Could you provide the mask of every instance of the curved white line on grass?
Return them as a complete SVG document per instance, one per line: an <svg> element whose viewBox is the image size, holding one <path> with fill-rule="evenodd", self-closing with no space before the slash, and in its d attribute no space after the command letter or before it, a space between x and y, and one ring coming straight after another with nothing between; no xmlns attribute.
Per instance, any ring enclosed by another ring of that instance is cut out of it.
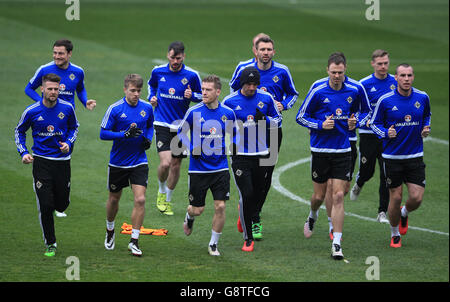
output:
<svg viewBox="0 0 450 302"><path fill-rule="evenodd" d="M434 142L446 145L448 146L449 145L449 141L436 138L429 136L423 139L424 143L426 141Z"/></svg>
<svg viewBox="0 0 450 302"><path fill-rule="evenodd" d="M282 166L274 170L273 174L272 185L277 191L286 196L294 200L298 201L307 205L310 205L310 201L306 200L301 197L296 195L288 190L284 187L282 185L280 181L280 177L282 173L298 165L310 162L311 158L309 157L307 158L303 158L294 162L289 163ZM437 234L449 236L449 233L442 232L413 226L409 226L410 229L418 230ZM345 212L345 215L355 217L359 219L368 221L377 222L377 220L373 218L363 216L348 212ZM321 208L326 209L324 205L322 205Z"/></svg>

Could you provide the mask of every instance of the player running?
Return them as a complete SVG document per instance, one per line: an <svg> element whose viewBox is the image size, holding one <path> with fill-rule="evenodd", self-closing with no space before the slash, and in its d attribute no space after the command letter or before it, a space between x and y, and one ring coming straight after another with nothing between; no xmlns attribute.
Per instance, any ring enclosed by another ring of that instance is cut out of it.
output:
<svg viewBox="0 0 450 302"><path fill-rule="evenodd" d="M365 183L373 176L377 159L380 168L379 195L379 204L377 217L377 221L381 223L390 223L386 215L388 209L389 199L389 190L386 184L382 161L382 142L367 125L363 125L359 130L360 143L359 144L360 159L359 164L359 170L357 174L355 183L350 192L350 199L356 201ZM375 107L379 98L383 95L396 89L397 83L394 76L388 73L389 65L389 53L383 50L378 49L373 52L372 57L371 64L375 72L359 81L364 86L367 93L372 111Z"/></svg>
<svg viewBox="0 0 450 302"><path fill-rule="evenodd" d="M290 109L295 103L298 97L298 93L295 88L294 82L288 67L273 60L275 53L274 41L268 36L264 34L260 34L259 38L254 43L254 49L255 59L242 62L238 65L230 83L231 90L235 91L240 89L240 77L243 69L249 66L256 68L260 75L260 82L258 88L271 94L275 101L279 112ZM265 171L263 172L266 177L263 194L258 202L252 220L254 221L253 232L254 239L262 239L262 224L260 215L272 182L272 176L282 142L282 123L280 122L277 129L272 129L272 133L268 130L266 135L268 139L268 145L275 157L273 164L265 166ZM241 229L240 223L238 220L238 228ZM273 143L270 142L273 137Z"/></svg>
<svg viewBox="0 0 450 302"><path fill-rule="evenodd" d="M241 89L231 94L224 98L223 104L230 108L235 112L239 127L239 141L235 139L236 149L232 158L232 166L234 179L240 195L239 206L240 223L242 226L243 236L245 241L242 250L248 252L254 251L254 244L253 229L257 222L253 220L257 207L259 201L262 200L265 193L265 174L267 165L271 164L271 159L264 160L269 153L267 138L267 128L277 129L282 118L278 110L274 99L270 94L257 88L260 83L260 75L258 70L252 66L248 66L242 72L240 78Z"/></svg>
<svg viewBox="0 0 450 302"><path fill-rule="evenodd" d="M142 76L136 74L129 74L124 81L124 89L125 97L112 104L106 112L101 124L100 136L101 140L113 140L108 167L108 186L109 194L106 206L106 229L105 248L112 251L115 246L115 218L117 214L122 193L122 189L130 185L134 196L134 207L131 215L132 227L131 239L128 248L134 256L142 256L138 241L141 227L143 223L145 211L145 196L148 179L148 162L145 150L150 148L153 132L153 109L149 103L140 99L143 82Z"/></svg>
<svg viewBox="0 0 450 302"><path fill-rule="evenodd" d="M349 130L353 130L356 126L357 121L355 114L359 111L360 105L357 87L345 82L346 63L342 56L330 56L327 69L329 80L313 89L306 97L298 112L296 119L297 123L310 129L310 146L312 155L311 164L311 172L313 184L313 194L311 198L311 210L304 227L304 234L308 239L312 234L313 228L318 216L318 211L325 197L327 186L331 185L332 197L332 207L331 216L333 223L333 239L331 251L331 256L335 259L340 260L344 258L341 246L341 242L344 220L344 201L345 187L350 178L352 161L349 137ZM327 185L329 178L331 182Z"/></svg>
<svg viewBox="0 0 450 302"><path fill-rule="evenodd" d="M176 154L171 151L171 143L178 147L172 139L177 137L177 130L180 122L188 110L190 102L201 102L201 80L198 73L183 63L185 58L184 43L177 41L169 45L167 56L169 63L154 67L148 82L148 99L154 107L155 121L154 123L156 139L156 146L160 161L157 172L158 176L159 188L157 198L157 207L162 214L169 215L173 215L171 198L179 177L182 159L188 156L185 154Z"/></svg>
<svg viewBox="0 0 450 302"><path fill-rule="evenodd" d="M408 217L409 213L418 209L422 202L425 189L425 164L423 160L423 138L429 136L431 125L431 116L430 101L428 95L424 92L412 87L415 77L413 67L405 63L397 66L395 76L397 83L397 88L393 91L382 96L378 101L369 125L377 136L383 140L383 150L382 154L384 167L390 198L388 212L391 228L391 239L390 246L394 248L401 248L401 235L405 235L408 229ZM407 185L408 197L403 207L401 205L403 192L402 183Z"/></svg>
<svg viewBox="0 0 450 302"><path fill-rule="evenodd" d="M42 99L31 105L24 111L15 130L15 140L17 148L24 164L33 164L33 187L36 194L40 222L46 247L45 256L51 257L55 255L57 247L53 214L55 210L63 213L70 204L70 184L71 174L70 161L75 141L77 137L79 124L73 107L70 103L58 98L61 78L55 74L50 73L43 76L41 90L43 95ZM26 132L31 126L33 141L32 154L30 154L26 146Z"/></svg>
<svg viewBox="0 0 450 302"><path fill-rule="evenodd" d="M229 199L230 179L225 139L227 134L232 136L236 118L233 111L218 101L221 90L221 83L219 77L211 75L202 80L202 103L194 106L189 109L179 127L178 133L183 145L189 147L190 152L189 173L189 204L183 226L185 234L189 236L192 232L195 218L203 213L205 206L205 200L208 189L211 190L214 201L215 210L212 222L211 238L208 247L209 255L220 256L218 244L225 222L225 202ZM189 131L190 137L186 138Z"/></svg>

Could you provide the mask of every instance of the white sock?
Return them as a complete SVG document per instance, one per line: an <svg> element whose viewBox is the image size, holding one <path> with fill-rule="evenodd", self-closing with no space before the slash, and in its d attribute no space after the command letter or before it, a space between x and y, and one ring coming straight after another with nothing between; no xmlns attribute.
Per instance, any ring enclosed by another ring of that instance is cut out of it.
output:
<svg viewBox="0 0 450 302"><path fill-rule="evenodd" d="M409 213L407 209L406 210L406 206L403 206L401 210L401 216L406 217L407 217Z"/></svg>
<svg viewBox="0 0 450 302"><path fill-rule="evenodd" d="M329 229L329 231L330 233L333 228L332 219L331 217L328 217Z"/></svg>
<svg viewBox="0 0 450 302"><path fill-rule="evenodd" d="M313 211L311 208L309 215L309 217L313 219L315 221L317 220L318 216L318 211L320 210Z"/></svg>
<svg viewBox="0 0 450 302"><path fill-rule="evenodd" d="M158 180L159 186L159 193L166 193L166 181L162 182Z"/></svg>
<svg viewBox="0 0 450 302"><path fill-rule="evenodd" d="M136 229L133 228L132 231L131 238L133 239L137 239L139 238L140 230Z"/></svg>
<svg viewBox="0 0 450 302"><path fill-rule="evenodd" d="M399 230L399 226L398 225L394 227L392 225L391 228L391 237L398 236L400 236Z"/></svg>
<svg viewBox="0 0 450 302"><path fill-rule="evenodd" d="M114 221L110 222L107 220L106 221L106 226L107 230L112 231L113 231L115 226L115 222Z"/></svg>
<svg viewBox="0 0 450 302"><path fill-rule="evenodd" d="M174 191L166 187L166 201L169 202L171 201L171 197L173 192Z"/></svg>
<svg viewBox="0 0 450 302"><path fill-rule="evenodd" d="M195 216L190 216L188 212L186 212L186 218L189 220L194 220L195 218Z"/></svg>
<svg viewBox="0 0 450 302"><path fill-rule="evenodd" d="M223 233L218 233L213 230L212 229L211 238L209 244L210 245L216 244L217 246L220 236Z"/></svg>
<svg viewBox="0 0 450 302"><path fill-rule="evenodd" d="M339 245L341 244L341 240L342 234L341 232L333 232L333 244L337 244Z"/></svg>

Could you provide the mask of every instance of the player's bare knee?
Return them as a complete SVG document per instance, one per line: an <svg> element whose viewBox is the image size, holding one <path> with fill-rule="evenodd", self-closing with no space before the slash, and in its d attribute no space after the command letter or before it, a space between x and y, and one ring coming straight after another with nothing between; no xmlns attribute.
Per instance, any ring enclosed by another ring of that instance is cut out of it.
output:
<svg viewBox="0 0 450 302"><path fill-rule="evenodd" d="M223 214L225 211L226 205L225 207L225 202L221 201L222 202L216 202L215 205L215 212L219 214Z"/></svg>
<svg viewBox="0 0 450 302"><path fill-rule="evenodd" d="M338 191L333 193L333 204L339 203L343 203L344 197L344 191Z"/></svg>
<svg viewBox="0 0 450 302"><path fill-rule="evenodd" d="M145 207L145 196L136 196L134 199L135 208L136 207Z"/></svg>
<svg viewBox="0 0 450 302"><path fill-rule="evenodd" d="M314 203L320 202L321 204L325 198L325 194L326 196L325 192L321 193L323 192L317 192L313 193L313 194L311 198L311 201Z"/></svg>
<svg viewBox="0 0 450 302"><path fill-rule="evenodd" d="M200 207L195 207L193 205L189 214L194 216L198 216L202 214L204 210L205 207L204 206Z"/></svg>

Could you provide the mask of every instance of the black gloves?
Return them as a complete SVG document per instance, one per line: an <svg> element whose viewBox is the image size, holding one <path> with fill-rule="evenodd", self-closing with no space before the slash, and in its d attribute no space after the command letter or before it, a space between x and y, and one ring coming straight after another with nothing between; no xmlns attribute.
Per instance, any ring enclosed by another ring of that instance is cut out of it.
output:
<svg viewBox="0 0 450 302"><path fill-rule="evenodd" d="M142 146L144 150L145 150L149 149L151 145L151 141L148 138L144 137L143 138Z"/></svg>
<svg viewBox="0 0 450 302"><path fill-rule="evenodd" d="M256 112L254 117L254 121L257 122L261 120L266 120L266 115L263 114L259 109L260 108L256 108Z"/></svg>
<svg viewBox="0 0 450 302"><path fill-rule="evenodd" d="M136 124L132 124L124 133L125 138L136 138L140 136L143 132L144 131L138 128L137 128Z"/></svg>

